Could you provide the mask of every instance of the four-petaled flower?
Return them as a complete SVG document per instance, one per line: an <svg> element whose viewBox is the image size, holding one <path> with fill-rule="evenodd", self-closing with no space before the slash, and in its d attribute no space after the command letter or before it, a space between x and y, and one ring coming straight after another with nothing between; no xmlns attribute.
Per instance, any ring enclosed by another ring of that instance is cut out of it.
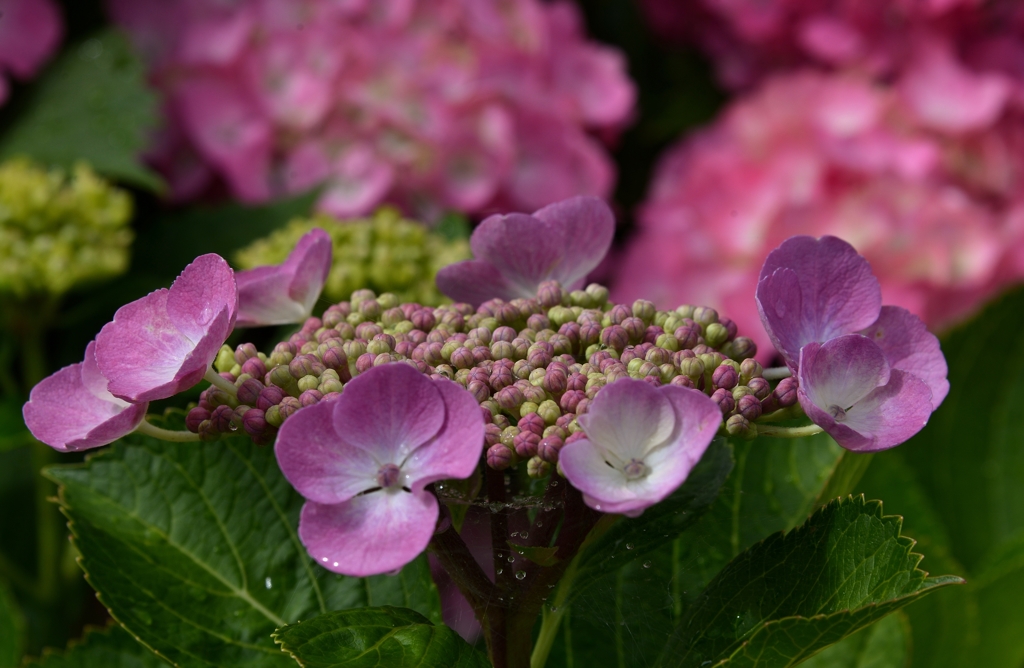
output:
<svg viewBox="0 0 1024 668"><path fill-rule="evenodd" d="M294 488L307 499L300 516L299 535L311 556L326 569L352 576L366 576L394 571L412 560L425 549L433 534L439 511L438 501L426 485L446 478L466 478L475 470L483 450L484 432L479 405L471 394L456 383L445 380L431 380L408 365L399 363L375 367L352 379L339 399L302 408L283 424L274 449L282 471Z"/></svg>
<svg viewBox="0 0 1024 668"><path fill-rule="evenodd" d="M598 265L609 250L614 234L615 225L613 213L601 199L587 196L579 196L546 206L530 215L519 213L489 216L475 229L470 240L475 259L449 265L438 272L436 282L441 292L454 300L478 305L493 298L509 299L534 297L540 284L548 280L555 280L571 291L581 286L585 276Z"/></svg>
<svg viewBox="0 0 1024 668"><path fill-rule="evenodd" d="M237 326L244 327L298 323L309 317L327 279L330 270L332 257L332 242L330 237L323 229L315 228L303 236L285 261L279 265L259 267L236 274L239 301Z"/></svg>
<svg viewBox="0 0 1024 668"><path fill-rule="evenodd" d="M598 392L587 413L577 419L587 438L564 445L559 456L560 466L569 482L583 493L584 501L595 510L635 517L648 507L664 499L682 484L707 448L721 423L721 411L715 403L700 391L672 385L656 387L640 380L622 379L606 386Z"/></svg>

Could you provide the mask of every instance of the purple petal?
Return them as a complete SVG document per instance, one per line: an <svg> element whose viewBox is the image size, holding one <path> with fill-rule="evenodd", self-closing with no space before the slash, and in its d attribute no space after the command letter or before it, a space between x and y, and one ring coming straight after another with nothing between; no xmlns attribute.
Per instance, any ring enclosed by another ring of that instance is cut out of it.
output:
<svg viewBox="0 0 1024 668"><path fill-rule="evenodd" d="M215 254L207 254L198 257L186 267L170 287L166 306L168 315L174 324L185 336L198 343L201 339L213 336L218 337L217 350L234 327L238 306L238 295L233 271L224 259ZM219 331L216 326L217 316L223 312L227 314L227 332Z"/></svg>
<svg viewBox="0 0 1024 668"><path fill-rule="evenodd" d="M895 306L883 306L877 321L861 333L872 340L882 349L891 368L902 370L922 380L930 388L932 409L936 409L948 394L949 384L947 378L948 368L937 338L930 332L919 318L905 309Z"/></svg>
<svg viewBox="0 0 1024 668"><path fill-rule="evenodd" d="M827 236L819 239L798 235L787 240L769 255L762 268L756 294L757 305L764 325L773 343L791 367L795 368L801 347L812 342L821 343L833 338L864 329L877 319L881 305L880 286L868 263L852 246L838 238Z"/></svg>
<svg viewBox="0 0 1024 668"><path fill-rule="evenodd" d="M321 229L315 228L303 236L284 263L275 266L261 267L237 273L236 278L239 302L238 326L250 327L301 322L310 315L327 279L331 265L332 243L328 234Z"/></svg>
<svg viewBox="0 0 1024 668"><path fill-rule="evenodd" d="M575 289L604 258L611 246L615 230L615 220L612 211L603 200L590 196L577 196L545 207L535 212L534 217L564 231L565 245L563 249L563 259L555 268L550 278L558 281L568 289Z"/></svg>
<svg viewBox="0 0 1024 668"><path fill-rule="evenodd" d="M890 372L889 382L873 391L854 405L837 420L829 410L823 410L810 399L801 387L798 392L801 404L808 416L834 438L839 445L851 451L869 452L887 449L905 442L925 426L932 412L931 391L924 382L906 372L894 369Z"/></svg>
<svg viewBox="0 0 1024 668"><path fill-rule="evenodd" d="M590 440L601 448L618 456L620 460L643 459L649 452L662 445L672 437L676 428L676 415L666 394L648 383L631 379L624 379L600 389L586 414L579 417L578 421Z"/></svg>
<svg viewBox="0 0 1024 668"><path fill-rule="evenodd" d="M540 283L550 278L557 265L564 261L566 241L565 230L525 214L512 213L505 215L493 215L484 220L474 231L471 237L471 246L475 259L487 262L494 266L516 292L515 297L534 297Z"/></svg>
<svg viewBox="0 0 1024 668"><path fill-rule="evenodd" d="M585 438L565 445L559 453L559 466L570 483L583 493L585 503L596 510L609 513L625 513L647 505L633 491L621 471L606 462L604 450Z"/></svg>
<svg viewBox="0 0 1024 668"><path fill-rule="evenodd" d="M307 502L302 509L299 527L299 535L308 552L319 565L334 572L356 577L362 577L396 571L417 557L426 547L434 532L438 514L438 506L435 497L427 492L412 493L397 489L393 491L381 490L353 498L345 503L330 505Z"/></svg>
<svg viewBox="0 0 1024 668"><path fill-rule="evenodd" d="M478 465L484 446L484 426L480 418L480 407L473 395L458 384L448 380L433 381L445 405L445 422L437 436L428 444L415 450L409 458L403 470L411 482L410 488L415 492L422 490L428 483L447 478L463 479L470 476Z"/></svg>
<svg viewBox="0 0 1024 668"><path fill-rule="evenodd" d="M521 296L519 291L503 277L497 268L489 262L478 260L466 260L449 265L439 270L435 279L438 290L456 302L465 302L477 306L488 300L496 298L508 300Z"/></svg>
<svg viewBox="0 0 1024 668"><path fill-rule="evenodd" d="M342 503L367 490L378 486L377 477L380 466L365 450L346 444L335 428L334 417L335 402L324 402L303 408L285 421L278 434L275 445L275 454L282 472L291 485L305 498L321 504L335 504Z"/></svg>
<svg viewBox="0 0 1024 668"><path fill-rule="evenodd" d="M146 403L130 404L114 397L103 387L104 383L96 370L95 344L91 341L87 348L84 362L65 367L37 384L31 391L30 398L23 408L25 423L36 438L60 451L66 452L98 447L109 443L133 431L144 418L148 407Z"/></svg>
<svg viewBox="0 0 1024 668"><path fill-rule="evenodd" d="M889 380L890 368L880 347L864 336L857 334L852 334L829 340L825 344L809 343L801 350L799 372L799 391L821 410L836 413L847 410Z"/></svg>
<svg viewBox="0 0 1024 668"><path fill-rule="evenodd" d="M438 434L445 422L445 403L436 383L406 364L388 364L372 368L359 375L347 384L340 398L333 402L335 430L344 437L346 442L369 453L379 464L392 463L400 466L418 448L429 442Z"/></svg>

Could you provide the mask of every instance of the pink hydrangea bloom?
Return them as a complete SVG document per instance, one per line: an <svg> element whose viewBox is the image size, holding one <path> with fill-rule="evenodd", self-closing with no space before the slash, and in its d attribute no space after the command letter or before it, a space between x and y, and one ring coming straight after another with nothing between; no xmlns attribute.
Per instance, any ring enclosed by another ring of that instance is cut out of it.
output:
<svg viewBox="0 0 1024 668"><path fill-rule="evenodd" d="M84 361L63 368L35 385L23 410L24 421L35 438L62 452L78 451L105 445L133 431L143 421L148 407L147 403L130 403L113 396L107 389L107 379L99 372L95 355L96 342L90 342L86 349Z"/></svg>
<svg viewBox="0 0 1024 668"><path fill-rule="evenodd" d="M606 203L594 197L580 196L549 205L529 215L518 213L491 215L473 231L470 241L475 259L456 263L443 268L437 274L436 281L440 291L454 300L478 305L495 297L506 300L535 297L542 282L555 279L569 291L581 287L584 279L604 258L612 243L615 227L614 216Z"/></svg>
<svg viewBox="0 0 1024 668"><path fill-rule="evenodd" d="M22 80L32 78L39 69L55 52L64 33L60 12L56 3L51 0L1 0L0 5L0 73L9 73ZM7 80L0 74L0 104L6 101L9 91Z"/></svg>
<svg viewBox="0 0 1024 668"><path fill-rule="evenodd" d="M299 535L311 556L322 566L333 571L359 577L395 571L412 560L426 548L435 529L439 511L438 501L426 485L445 478L468 478L479 462L485 436L478 403L471 394L454 382L431 380L407 364L387 364L370 369L349 382L338 400L318 403L300 410L283 423L274 449L284 476L307 500L300 517Z"/></svg>
<svg viewBox="0 0 1024 668"><path fill-rule="evenodd" d="M235 275L239 302L237 321L238 326L249 327L303 322L309 317L327 279L330 270L333 248L331 238L324 230L317 228L305 233L283 264L272 266L260 267L240 272Z"/></svg>
<svg viewBox="0 0 1024 668"><path fill-rule="evenodd" d="M104 326L96 339L96 357L100 372L109 380L108 389L114 395L130 402L144 402L169 397L194 385L203 378L221 347L234 327L238 308L238 297L233 271L222 258L213 253L199 257L185 268L169 289L160 289L117 310L113 321Z"/></svg>
<svg viewBox="0 0 1024 668"><path fill-rule="evenodd" d="M582 492L587 505L601 512L638 516L648 507L664 499L683 483L710 443L722 421L722 414L717 405L703 393L697 390L671 385L657 387L637 379L622 379L603 388L597 394L587 413L577 418L587 438L568 443L559 452L559 465L569 482Z"/></svg>
<svg viewBox="0 0 1024 668"><path fill-rule="evenodd" d="M611 291L618 302L644 297L668 308L684 302L708 304L731 316L742 330L756 339L762 354L771 351L764 336L758 336L757 315L751 299L761 266L770 251L791 235L834 235L847 240L867 258L881 285L883 301L905 307L935 329L965 316L983 300L1024 275L1024 198L1024 145L1017 111L1003 109L997 123L984 131L955 135L922 117L899 89L875 84L859 76L801 72L773 77L754 93L733 103L716 122L670 149L659 164L648 196L639 212L639 228L619 266Z"/></svg>
<svg viewBox="0 0 1024 668"><path fill-rule="evenodd" d="M614 133L628 120L636 95L619 51L587 41L579 12L570 2L427 0L394 0L345 2L274 0L227 3L205 0L166 3L161 0L108 0L114 19L131 33L152 66L152 79L167 95L170 127L159 143L153 160L171 180L177 196L194 196L219 176L237 197L254 202L324 184L320 207L341 217L364 213L386 199L428 216L448 207L474 213L492 208L534 209L575 194L608 195L615 173L606 152L590 132Z"/></svg>

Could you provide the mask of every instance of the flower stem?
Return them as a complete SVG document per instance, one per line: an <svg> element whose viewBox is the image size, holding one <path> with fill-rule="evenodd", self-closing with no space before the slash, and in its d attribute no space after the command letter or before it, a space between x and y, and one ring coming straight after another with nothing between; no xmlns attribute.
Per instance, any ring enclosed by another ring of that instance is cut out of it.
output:
<svg viewBox="0 0 1024 668"><path fill-rule="evenodd" d="M811 436L822 432L824 430L820 426L813 424L797 427L782 427L770 425L766 425L757 423L757 435L780 438L799 438L807 436Z"/></svg>
<svg viewBox="0 0 1024 668"><path fill-rule="evenodd" d="M775 367L773 368L764 369L762 373L762 377L767 380L780 380L791 376L791 370L787 367Z"/></svg>
<svg viewBox="0 0 1024 668"><path fill-rule="evenodd" d="M237 396L237 388L233 383L219 375L212 367L208 367L204 377L204 379L214 386L225 391L233 397Z"/></svg>
<svg viewBox="0 0 1024 668"><path fill-rule="evenodd" d="M198 434L186 431L177 431L164 429L156 426L144 419L135 430L136 432L162 440L172 442L199 442L200 438Z"/></svg>

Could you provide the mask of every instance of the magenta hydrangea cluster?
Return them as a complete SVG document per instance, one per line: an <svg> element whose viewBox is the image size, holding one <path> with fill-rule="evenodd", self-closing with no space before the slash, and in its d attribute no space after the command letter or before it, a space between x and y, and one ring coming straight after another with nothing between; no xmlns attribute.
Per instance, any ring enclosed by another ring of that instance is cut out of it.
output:
<svg viewBox="0 0 1024 668"><path fill-rule="evenodd" d="M384 201L401 205L428 219L448 208L472 213L495 208L532 209L575 194L608 195L614 180L614 168L598 136L612 137L629 119L636 95L620 52L587 40L579 11L570 1L465 2L461 0L382 0L346 2L327 0L251 0L229 3L212 0L108 0L113 18L130 33L151 65L151 80L166 94L167 129L151 154L178 198L194 197L220 178L238 199L258 201L323 185L319 207L341 218L367 213Z"/></svg>
<svg viewBox="0 0 1024 668"><path fill-rule="evenodd" d="M9 74L21 80L31 79L56 51L64 32L60 11L54 0L6 0L3 5L3 14L0 23L0 105L6 102L9 92L9 83L3 74Z"/></svg>

